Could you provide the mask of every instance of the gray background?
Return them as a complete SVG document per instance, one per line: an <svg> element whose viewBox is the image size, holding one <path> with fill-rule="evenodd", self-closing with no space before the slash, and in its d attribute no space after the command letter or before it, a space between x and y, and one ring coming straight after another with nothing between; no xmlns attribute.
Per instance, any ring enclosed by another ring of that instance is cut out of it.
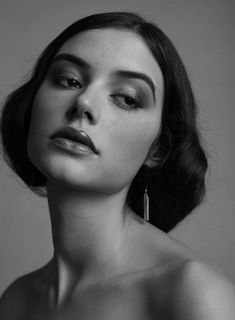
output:
<svg viewBox="0 0 235 320"><path fill-rule="evenodd" d="M202 259L221 271L230 279L235 282L235 255L234 251L235 241L235 174L234 165L235 161L234 134L235 107L234 105L235 97L233 85L235 81L233 72L234 68L234 0L216 0L172 0L116 1L102 0L71 1L5 0L1 1L0 20L1 49L0 54L0 96L1 102L10 91L22 83L33 65L35 59L49 42L68 25L77 19L89 14L106 11L121 10L135 11L140 13L159 25L173 41L185 62L200 109L200 124L206 147L210 155L210 171L207 178L208 191L206 201L188 218L170 234L191 248ZM0 167L0 293L17 277L43 265L52 256L52 246L49 220L46 201L32 194L1 160Z"/></svg>

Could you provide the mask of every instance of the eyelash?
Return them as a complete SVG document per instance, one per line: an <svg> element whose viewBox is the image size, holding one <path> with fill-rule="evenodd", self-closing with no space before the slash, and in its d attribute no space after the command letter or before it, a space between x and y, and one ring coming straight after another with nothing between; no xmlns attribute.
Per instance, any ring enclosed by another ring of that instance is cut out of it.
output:
<svg viewBox="0 0 235 320"><path fill-rule="evenodd" d="M135 109L143 108L141 99L138 97L134 97L130 95L126 94L117 94L113 95L110 95L110 97L112 97L119 106L128 110ZM57 75L53 80L53 82L57 85L64 88L73 88L78 89L82 88L82 85L80 79L75 75L70 76L64 75ZM134 105L135 106L128 106L128 104L124 102L124 103L119 100L120 96L123 100L127 99L131 99L133 101ZM78 86L70 84L70 86L69 81L75 81L78 85ZM66 82L67 84L63 83Z"/></svg>
<svg viewBox="0 0 235 320"><path fill-rule="evenodd" d="M64 76L66 75L62 76L62 75L60 76L56 76L53 81L56 84L62 87L67 88L71 88L71 87L76 89L77 88L81 88L82 86L81 82L79 81L80 79L76 76L75 75L71 76ZM77 81L75 82L79 85L77 86L69 85L68 81ZM63 83L66 82L67 84Z"/></svg>
<svg viewBox="0 0 235 320"><path fill-rule="evenodd" d="M139 98L135 98L129 95L123 94L117 94L115 95L111 95L111 96L115 101L115 102L123 108L123 105L125 104L124 108L128 109L132 110L130 109L135 109L142 108L142 103ZM129 106L127 105L129 104L125 103L124 104L118 100L117 97L120 97L124 99L125 100L127 98L132 100L134 104L134 106Z"/></svg>

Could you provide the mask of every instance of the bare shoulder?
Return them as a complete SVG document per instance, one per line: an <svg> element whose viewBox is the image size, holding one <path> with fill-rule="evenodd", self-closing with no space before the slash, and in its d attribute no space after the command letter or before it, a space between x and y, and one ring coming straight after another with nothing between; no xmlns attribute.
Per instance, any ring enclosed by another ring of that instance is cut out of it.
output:
<svg viewBox="0 0 235 320"><path fill-rule="evenodd" d="M235 313L235 290L233 284L221 273L215 270L202 262L194 260L188 260L183 263L173 271L173 279L174 287L172 291L171 302L172 300L172 319L211 320L215 320L219 319L230 320L234 319Z"/></svg>
<svg viewBox="0 0 235 320"><path fill-rule="evenodd" d="M155 311L155 315L159 314L163 315L163 319L178 320L231 320L235 318L235 290L233 284L224 276L222 272L217 270L203 262L195 256L191 250L180 243L173 238L158 233L158 243L154 240L154 245L158 250L152 252L152 256L161 254L163 263L158 266L151 275L151 299L153 303L152 307ZM159 249L159 242L162 247Z"/></svg>
<svg viewBox="0 0 235 320"><path fill-rule="evenodd" d="M146 245L143 250L146 252L151 248L148 256L152 258L151 263L157 262L154 269L149 274L149 279L148 286L150 294L151 307L155 317L161 315L162 319L177 320L220 320L230 320L235 319L235 293L233 285L221 272L217 271L197 258L192 251L183 244L177 241L173 238L159 231L157 233L154 229L148 228ZM153 257L157 257L155 261Z"/></svg>

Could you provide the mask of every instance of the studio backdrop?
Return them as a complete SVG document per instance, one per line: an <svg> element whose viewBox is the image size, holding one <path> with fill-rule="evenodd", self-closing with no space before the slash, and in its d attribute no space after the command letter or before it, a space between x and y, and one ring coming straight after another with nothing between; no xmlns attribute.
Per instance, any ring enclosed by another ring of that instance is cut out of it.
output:
<svg viewBox="0 0 235 320"><path fill-rule="evenodd" d="M132 11L140 14L159 25L174 43L186 65L199 108L199 125L209 158L210 169L207 176L207 195L203 204L199 207L170 234L192 249L199 257L223 273L235 283L235 146L235 122L234 57L234 22L235 2L231 0L128 0L124 1L102 0L70 1L52 0L48 1L28 0L0 0L0 35L1 39L0 62L0 98L2 103L8 93L21 84L27 78L35 60L46 45L69 24L84 16L95 13L113 11ZM1 158L0 163L0 295L14 279L43 265L50 259L53 251L50 228L50 223L46 200L31 193L11 171Z"/></svg>

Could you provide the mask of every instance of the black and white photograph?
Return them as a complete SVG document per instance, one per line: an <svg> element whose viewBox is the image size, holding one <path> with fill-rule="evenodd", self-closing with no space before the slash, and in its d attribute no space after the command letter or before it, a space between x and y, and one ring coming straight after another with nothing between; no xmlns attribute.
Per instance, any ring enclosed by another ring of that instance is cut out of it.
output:
<svg viewBox="0 0 235 320"><path fill-rule="evenodd" d="M235 320L235 139L234 76L235 2L230 0L180 0L112 1L104 0L70 1L1 0L0 21L1 46L0 109L0 320Z"/></svg>

